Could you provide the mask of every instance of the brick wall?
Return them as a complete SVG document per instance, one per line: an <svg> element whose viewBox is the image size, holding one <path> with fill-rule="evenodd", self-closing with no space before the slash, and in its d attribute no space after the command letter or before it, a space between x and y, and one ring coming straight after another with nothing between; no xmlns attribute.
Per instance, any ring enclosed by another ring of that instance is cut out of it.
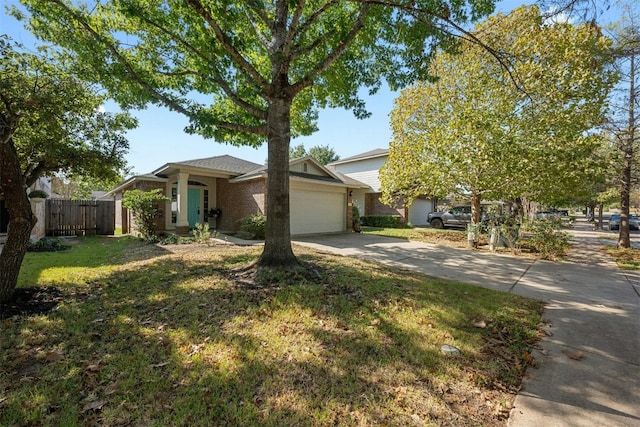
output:
<svg viewBox="0 0 640 427"><path fill-rule="evenodd" d="M266 214L266 181L261 178L255 180L238 183L229 183L229 181L224 179L217 179L217 207L223 212L218 220L217 226L220 231L238 231L238 220L245 216L259 213Z"/></svg>
<svg viewBox="0 0 640 427"><path fill-rule="evenodd" d="M380 201L381 193L367 193L365 196L365 215L400 215L405 223L406 221L406 210L403 204L399 204L399 206L395 208L384 204Z"/></svg>

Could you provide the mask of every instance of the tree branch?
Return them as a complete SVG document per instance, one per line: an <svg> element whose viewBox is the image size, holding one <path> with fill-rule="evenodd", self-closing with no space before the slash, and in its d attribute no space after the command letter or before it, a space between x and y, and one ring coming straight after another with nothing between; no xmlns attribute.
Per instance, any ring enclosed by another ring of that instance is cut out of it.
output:
<svg viewBox="0 0 640 427"><path fill-rule="evenodd" d="M311 86L319 75L328 69L345 51L351 44L364 25L367 14L371 7L369 3L363 1L358 16L349 32L345 38L336 48L333 52L326 57L319 65L300 81L292 85L292 93L297 94L306 88Z"/></svg>
<svg viewBox="0 0 640 427"><path fill-rule="evenodd" d="M125 68L129 77L142 87L149 94L168 107L189 117L191 113L183 106L164 94L158 91L154 88L141 77L126 58L119 51L116 46L107 40L95 30L89 24L84 18L70 8L60 0L51 0L68 14L73 17L76 21L111 53Z"/></svg>
<svg viewBox="0 0 640 427"><path fill-rule="evenodd" d="M416 19L424 23L423 16L427 15L437 19L445 23L457 32L452 31L444 26L438 26L437 28L444 33L479 46L485 50L498 61L501 66L508 74L510 79L518 90L529 96L525 89L519 78L513 73L511 64L508 63L503 56L503 52L497 50L485 43L471 31L466 30L456 23L451 20L449 16L432 10L426 10L413 7L411 2L409 6L400 4L392 1L378 0L354 0L352 1L379 5L393 8L407 12ZM428 24L433 25L430 21Z"/></svg>
<svg viewBox="0 0 640 427"><path fill-rule="evenodd" d="M267 114L265 110L258 107L243 100L220 75L220 73L216 68L216 64L208 59L209 58L198 49L178 35L169 31L164 27L149 19L142 13L138 15L147 23L165 34L185 47L189 51L201 59L214 70L213 76L206 76L194 71L185 71L177 73L161 73L167 75L183 76L192 75L197 76L205 80L211 81L220 87L228 98L239 107L259 119L266 120Z"/></svg>
<svg viewBox="0 0 640 427"><path fill-rule="evenodd" d="M235 48L229 41L228 39L217 22L198 0L185 0L187 4L196 12L205 19L212 29L217 39L225 50L239 67L251 76L262 87L265 92L268 91L269 83Z"/></svg>

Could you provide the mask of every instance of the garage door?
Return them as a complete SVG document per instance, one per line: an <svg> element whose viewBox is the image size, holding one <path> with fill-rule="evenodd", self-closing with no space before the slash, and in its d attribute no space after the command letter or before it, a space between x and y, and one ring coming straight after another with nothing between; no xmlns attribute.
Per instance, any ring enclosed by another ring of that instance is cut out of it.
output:
<svg viewBox="0 0 640 427"><path fill-rule="evenodd" d="M419 199L415 199L409 209L409 222L414 225L425 225L427 224L426 220L427 214L433 210L431 201L427 200Z"/></svg>
<svg viewBox="0 0 640 427"><path fill-rule="evenodd" d="M341 187L335 190L337 191L312 189L296 187L292 186L290 196L291 226L291 234L296 235L322 233L340 232L346 230L346 195Z"/></svg>

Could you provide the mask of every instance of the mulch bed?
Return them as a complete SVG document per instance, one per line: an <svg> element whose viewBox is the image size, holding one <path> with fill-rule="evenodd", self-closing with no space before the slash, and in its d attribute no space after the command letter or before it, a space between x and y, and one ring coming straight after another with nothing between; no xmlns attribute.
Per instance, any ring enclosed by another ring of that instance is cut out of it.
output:
<svg viewBox="0 0 640 427"><path fill-rule="evenodd" d="M44 314L53 310L62 302L63 298L62 292L57 287L29 287L25 288L17 288L14 293L14 297L12 301L0 304L0 319L5 319L17 316L30 316Z"/></svg>

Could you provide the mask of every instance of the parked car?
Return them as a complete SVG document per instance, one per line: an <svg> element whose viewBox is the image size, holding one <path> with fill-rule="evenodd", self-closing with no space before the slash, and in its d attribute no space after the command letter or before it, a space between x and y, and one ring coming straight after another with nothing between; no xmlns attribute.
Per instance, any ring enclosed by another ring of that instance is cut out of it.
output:
<svg viewBox="0 0 640 427"><path fill-rule="evenodd" d="M437 211L428 213L427 218L427 222L432 228L441 229L448 227L466 227L466 224L471 223L471 206L456 206L447 211Z"/></svg>
<svg viewBox="0 0 640 427"><path fill-rule="evenodd" d="M430 212L427 216L427 223L433 228L440 229L450 227L465 228L467 224L471 223L471 205L463 205L461 206L456 206L447 211ZM486 220L486 215L481 210L481 216L483 221Z"/></svg>
<svg viewBox="0 0 640 427"><path fill-rule="evenodd" d="M620 224L620 214L612 214L609 220L609 230L619 230ZM629 215L629 230L640 230L640 223L637 218L632 215Z"/></svg>
<svg viewBox="0 0 640 427"><path fill-rule="evenodd" d="M535 213L535 217L538 218L557 218L569 216L569 211L566 209L553 209L546 211L542 211Z"/></svg>

